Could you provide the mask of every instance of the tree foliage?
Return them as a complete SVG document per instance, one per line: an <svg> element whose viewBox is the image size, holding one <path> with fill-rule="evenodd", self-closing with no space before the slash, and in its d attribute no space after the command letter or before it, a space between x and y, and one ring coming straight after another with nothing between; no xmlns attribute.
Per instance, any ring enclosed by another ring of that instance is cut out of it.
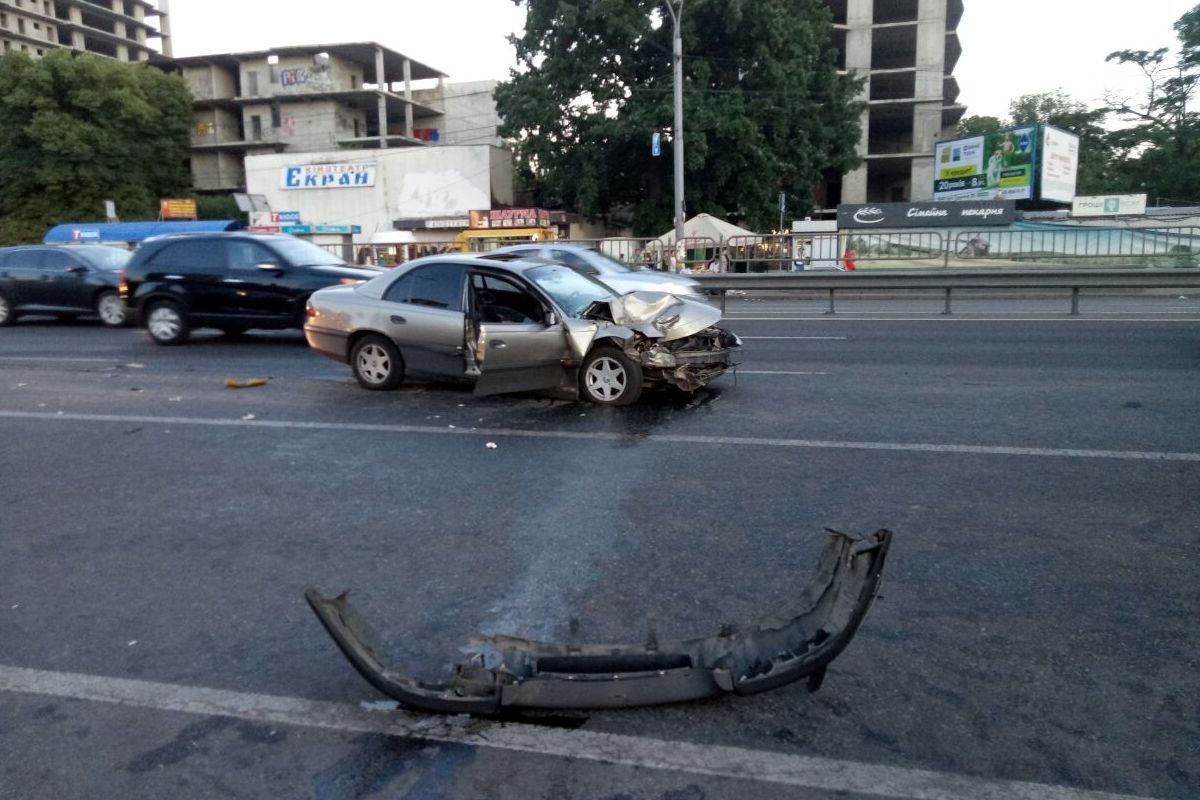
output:
<svg viewBox="0 0 1200 800"><path fill-rule="evenodd" d="M524 35L512 38L519 66L495 94L505 136L513 139L519 175L540 204L603 219L628 210L638 234L657 234L670 227L673 215L673 162L669 132L673 124L672 25L664 0L513 0L528 10ZM740 216L748 226L763 230L777 224L779 191L786 191L793 211L808 209L823 169L848 170L857 165L860 105L855 101L860 82L837 72L830 13L820 0L685 0L683 14L686 208L689 216L703 211L720 216ZM662 157L651 156L651 134L665 132Z"/></svg>
<svg viewBox="0 0 1200 800"><path fill-rule="evenodd" d="M159 198L185 194L191 183L186 163L193 120L190 95L182 79L143 64L129 64L88 54L77 55L65 50L54 50L38 61L22 53L10 53L0 59L0 244L39 240L48 227L68 219L93 220L104 216L104 199L114 200L119 213L126 218L157 217Z"/></svg>
<svg viewBox="0 0 1200 800"><path fill-rule="evenodd" d="M1114 159L1115 153L1105 123L1108 113L1106 109L1092 109L1063 91L1024 95L1010 102L1010 124L1014 126L1038 123L1051 125L1080 136L1079 168L1076 187L1077 193L1083 195L1108 193L1116 183Z"/></svg>
<svg viewBox="0 0 1200 800"><path fill-rule="evenodd" d="M1165 47L1149 50L1122 50L1111 53L1106 61L1138 67L1145 78L1145 88L1140 96L1109 95L1106 99L1107 109L1126 125L1112 133L1110 141L1121 160L1119 178L1123 189L1149 192L1151 199L1162 198L1200 203L1200 117L1191 107L1200 77L1200 5L1180 17L1174 26L1179 42L1178 54Z"/></svg>
<svg viewBox="0 0 1200 800"><path fill-rule="evenodd" d="M982 135L999 130L1008 125L999 118L986 115L973 115L962 118L956 127L956 135L960 137L970 137Z"/></svg>

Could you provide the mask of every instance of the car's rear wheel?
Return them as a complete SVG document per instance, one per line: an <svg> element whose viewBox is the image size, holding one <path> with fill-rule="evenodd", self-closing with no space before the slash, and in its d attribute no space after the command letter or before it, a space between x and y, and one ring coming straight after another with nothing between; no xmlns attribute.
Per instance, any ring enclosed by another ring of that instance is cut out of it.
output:
<svg viewBox="0 0 1200 800"><path fill-rule="evenodd" d="M369 390L389 390L397 388L402 382L404 377L404 363L398 350L392 342L383 336L375 335L368 335L357 341L353 348L350 359L353 373L360 385Z"/></svg>
<svg viewBox="0 0 1200 800"><path fill-rule="evenodd" d="M16 319L16 314L11 303L3 293L0 293L0 327L11 325Z"/></svg>
<svg viewBox="0 0 1200 800"><path fill-rule="evenodd" d="M117 293L112 291L107 291L99 295L96 304L96 311L102 323L108 327L122 327L126 321L126 313L124 305Z"/></svg>
<svg viewBox="0 0 1200 800"><path fill-rule="evenodd" d="M146 327L153 340L160 345L177 345L185 342L189 334L189 328L187 320L179 307L175 303L168 301L159 301L150 306L146 319Z"/></svg>
<svg viewBox="0 0 1200 800"><path fill-rule="evenodd" d="M592 350L585 359L580 370L580 389L584 398L596 404L617 406L633 404L639 398L643 387L643 376L640 366L617 347L602 345Z"/></svg>

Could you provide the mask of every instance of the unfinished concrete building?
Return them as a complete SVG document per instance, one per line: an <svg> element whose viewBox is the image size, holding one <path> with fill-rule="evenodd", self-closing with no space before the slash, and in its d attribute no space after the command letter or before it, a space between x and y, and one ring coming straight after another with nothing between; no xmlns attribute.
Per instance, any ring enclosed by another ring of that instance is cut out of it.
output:
<svg viewBox="0 0 1200 800"><path fill-rule="evenodd" d="M827 175L817 203L822 208L834 208L840 203L923 201L932 199L934 144L940 139L953 138L955 127L967 109L958 103L959 89L953 73L962 50L956 30L963 13L963 0L824 0L834 13L835 39L842 69L866 78L862 99L869 104L861 119L862 135L858 149L864 164L846 175Z"/></svg>
<svg viewBox="0 0 1200 800"><path fill-rule="evenodd" d="M50 50L62 48L102 55L123 61L147 61L153 53L171 54L167 0L155 3L141 0L0 0L0 55L11 52L24 52L38 58Z"/></svg>

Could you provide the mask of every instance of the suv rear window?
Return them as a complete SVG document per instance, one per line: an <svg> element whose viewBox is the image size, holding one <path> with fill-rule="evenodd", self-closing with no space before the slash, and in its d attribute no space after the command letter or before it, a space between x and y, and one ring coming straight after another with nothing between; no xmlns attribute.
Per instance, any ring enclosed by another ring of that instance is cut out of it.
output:
<svg viewBox="0 0 1200 800"><path fill-rule="evenodd" d="M169 244L152 257L150 264L157 269L192 274L218 275L225 273L224 254L220 240L195 239L181 241Z"/></svg>

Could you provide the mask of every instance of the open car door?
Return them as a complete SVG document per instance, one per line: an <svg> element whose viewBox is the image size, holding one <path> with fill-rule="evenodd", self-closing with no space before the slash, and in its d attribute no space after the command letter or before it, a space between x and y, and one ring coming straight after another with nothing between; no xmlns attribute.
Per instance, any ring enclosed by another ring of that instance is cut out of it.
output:
<svg viewBox="0 0 1200 800"><path fill-rule="evenodd" d="M564 376L564 361L570 357L564 324L537 297L512 277L483 271L473 271L470 280L471 323L468 327L467 349L472 354L479 373L474 390L476 395L484 395L543 390L560 386Z"/></svg>

